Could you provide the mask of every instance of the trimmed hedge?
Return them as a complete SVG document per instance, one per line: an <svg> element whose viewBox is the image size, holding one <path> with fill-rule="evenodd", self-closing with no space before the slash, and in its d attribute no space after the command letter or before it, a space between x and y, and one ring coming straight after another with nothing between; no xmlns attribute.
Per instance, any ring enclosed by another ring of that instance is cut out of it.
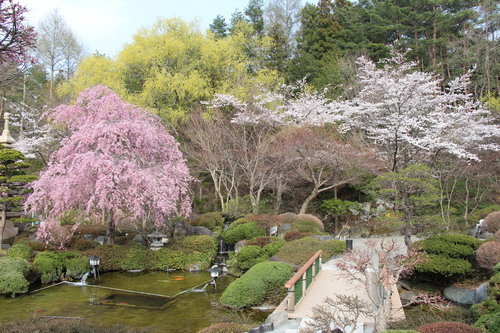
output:
<svg viewBox="0 0 500 333"><path fill-rule="evenodd" d="M27 260L31 260L33 258L34 254L33 255L33 250L30 246L23 244L15 244L7 249L7 256L10 257L19 258Z"/></svg>
<svg viewBox="0 0 500 333"><path fill-rule="evenodd" d="M25 277L29 272L31 268L28 262L22 258L8 257L0 257L0 294L14 294L25 293L28 291L29 283Z"/></svg>
<svg viewBox="0 0 500 333"><path fill-rule="evenodd" d="M342 253L346 250L346 245L344 241L338 240L322 241L316 238L310 237L306 237L300 239L285 243L281 249L277 252L275 256L284 261L296 265L303 265L319 250L323 250L323 260L325 261L334 255Z"/></svg>
<svg viewBox="0 0 500 333"><path fill-rule="evenodd" d="M199 269L206 269L210 267L211 262L213 258L208 254L195 251L189 252L174 250L168 248L164 248L153 252L154 258L153 264L151 268L156 270L179 269L189 269L191 265L199 264Z"/></svg>
<svg viewBox="0 0 500 333"><path fill-rule="evenodd" d="M472 264L468 261L464 259L456 258L450 258L445 256L430 254L425 257L429 260L415 266L415 270L420 273L428 273L441 275L445 277L451 277L457 275L464 274L472 269Z"/></svg>
<svg viewBox="0 0 500 333"><path fill-rule="evenodd" d="M284 245L286 243L283 241L276 241L278 242L274 242L267 245L262 248L265 253L270 257L274 256Z"/></svg>
<svg viewBox="0 0 500 333"><path fill-rule="evenodd" d="M222 233L222 237L227 244L234 244L242 240L247 239L252 239L256 237L262 236L266 236L266 232L264 228L261 227L258 223L253 221L249 222L246 222L242 224L236 223L240 220L236 220L238 221L233 222L229 228Z"/></svg>
<svg viewBox="0 0 500 333"><path fill-rule="evenodd" d="M264 262L254 266L249 270L240 278L232 282L226 289L220 298L220 302L224 305L233 308L242 308L261 305L266 301L266 297L276 292L276 290L283 290L283 298L286 294L286 290L282 285L292 277L294 271L292 266L279 262Z"/></svg>
<svg viewBox="0 0 500 333"><path fill-rule="evenodd" d="M83 256L78 256L80 257L68 258L64 263L66 269L65 274L66 278L73 279L81 279L85 274L91 270L91 267L87 258Z"/></svg>
<svg viewBox="0 0 500 333"><path fill-rule="evenodd" d="M123 270L147 270L151 268L152 264L152 259L154 258L154 254L149 248L142 246L137 245L131 247L126 250L125 255L120 263L120 268Z"/></svg>

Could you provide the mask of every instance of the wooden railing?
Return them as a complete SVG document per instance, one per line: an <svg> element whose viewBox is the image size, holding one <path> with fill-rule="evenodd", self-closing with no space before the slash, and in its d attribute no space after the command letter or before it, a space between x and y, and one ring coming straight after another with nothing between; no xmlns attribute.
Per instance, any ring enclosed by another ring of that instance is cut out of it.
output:
<svg viewBox="0 0 500 333"><path fill-rule="evenodd" d="M285 284L285 289L286 287L288 292L287 301L287 311L292 312L296 309L295 308L302 298L306 295L307 291L313 282L315 278L321 269L322 254L323 250L320 250L315 253L301 269Z"/></svg>

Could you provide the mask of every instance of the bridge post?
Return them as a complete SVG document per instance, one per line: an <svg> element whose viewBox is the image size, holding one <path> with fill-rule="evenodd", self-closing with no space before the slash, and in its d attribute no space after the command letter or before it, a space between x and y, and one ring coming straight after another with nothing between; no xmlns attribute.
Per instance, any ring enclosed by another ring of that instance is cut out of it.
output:
<svg viewBox="0 0 500 333"><path fill-rule="evenodd" d="M287 303L287 311L289 312L293 312L295 307L295 287L293 284L291 288L288 288Z"/></svg>

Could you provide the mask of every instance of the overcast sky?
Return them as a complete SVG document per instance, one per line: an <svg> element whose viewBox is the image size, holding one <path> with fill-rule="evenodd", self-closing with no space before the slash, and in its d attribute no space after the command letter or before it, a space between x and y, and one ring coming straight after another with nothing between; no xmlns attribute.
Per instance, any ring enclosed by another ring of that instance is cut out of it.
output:
<svg viewBox="0 0 500 333"><path fill-rule="evenodd" d="M209 25L218 14L223 15L229 24L232 13L238 8L241 12L248 4L248 0L19 0L20 4L25 5L29 10L27 17L29 23L36 27L40 19L55 8L63 16L75 35L79 37L89 53L99 52L112 57L122 49L123 45L132 41L132 37L141 27L151 27L158 18L166 18L179 17L187 21L197 20L202 30L207 29Z"/></svg>

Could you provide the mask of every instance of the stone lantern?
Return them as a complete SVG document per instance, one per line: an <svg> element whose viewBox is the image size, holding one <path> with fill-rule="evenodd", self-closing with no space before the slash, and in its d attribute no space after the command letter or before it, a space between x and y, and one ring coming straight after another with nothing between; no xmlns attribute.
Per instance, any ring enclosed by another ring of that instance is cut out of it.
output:
<svg viewBox="0 0 500 333"><path fill-rule="evenodd" d="M168 236L165 234L156 231L146 236L151 240L150 249L153 250L157 250L161 249L164 245L164 244L168 242Z"/></svg>

